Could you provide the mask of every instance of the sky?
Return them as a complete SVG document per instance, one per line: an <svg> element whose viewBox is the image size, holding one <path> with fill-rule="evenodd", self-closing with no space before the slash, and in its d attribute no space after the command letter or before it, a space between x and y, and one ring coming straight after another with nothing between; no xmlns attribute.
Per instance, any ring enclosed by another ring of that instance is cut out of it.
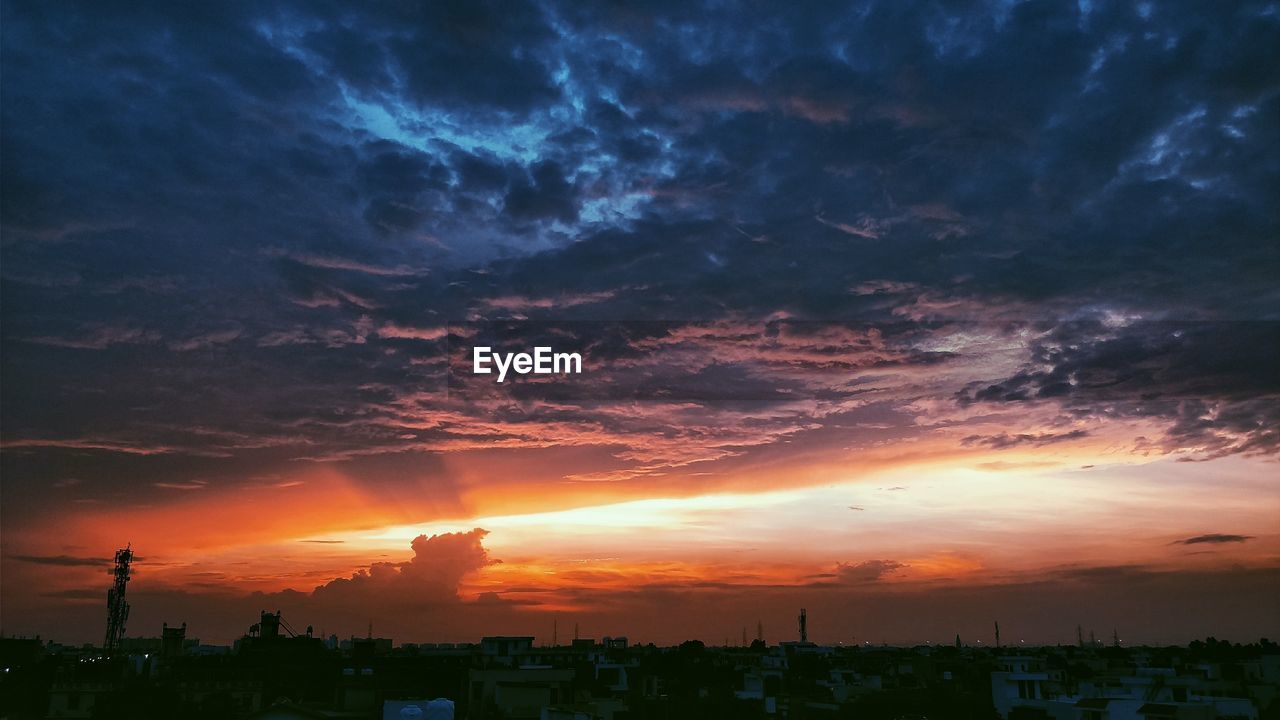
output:
<svg viewBox="0 0 1280 720"><path fill-rule="evenodd" d="M0 632L101 643L111 554L130 542L136 553L128 635L152 636L180 621L205 642L230 644L266 609L320 632L430 642L471 642L486 634L629 636L633 642L739 642L762 625L767 642L796 639L795 615L806 607L812 640L827 643L991 642L997 620L1006 643L1074 642L1077 627L1129 643L1182 642L1211 635L1243 642L1280 634L1280 50L1280 4L1263 2L485 3L47 3L4 0L0 15ZM469 372L473 346L515 351L540 344L583 354L582 375L494 378Z"/></svg>

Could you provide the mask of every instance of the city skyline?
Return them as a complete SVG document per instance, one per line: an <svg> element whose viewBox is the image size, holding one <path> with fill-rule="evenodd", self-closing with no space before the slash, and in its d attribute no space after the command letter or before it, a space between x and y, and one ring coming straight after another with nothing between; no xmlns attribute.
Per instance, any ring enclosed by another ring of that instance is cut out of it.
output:
<svg viewBox="0 0 1280 720"><path fill-rule="evenodd" d="M988 641L996 620L1010 643L1073 644L1077 626L1134 643L1180 644L1210 635L1246 643L1280 632L1280 142L1280 65L1275 4L887 3L811 8L702 4L578 8L560 3L379 5L55 5L2 3L0 262L0 628L72 643L101 641L112 553L130 542L136 554L129 636L187 621L193 636L228 645L265 609L333 634L455 643L496 635L626 635L634 642L731 641L762 622L771 641L792 638L796 611L807 607L817 643ZM582 354L582 373L562 376L472 374L472 349L517 352L541 346Z"/></svg>

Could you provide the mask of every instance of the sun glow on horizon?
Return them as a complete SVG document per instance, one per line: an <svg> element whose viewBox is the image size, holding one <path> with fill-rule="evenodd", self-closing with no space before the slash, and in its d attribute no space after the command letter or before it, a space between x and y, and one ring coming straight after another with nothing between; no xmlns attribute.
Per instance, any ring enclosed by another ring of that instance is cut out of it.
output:
<svg viewBox="0 0 1280 720"><path fill-rule="evenodd" d="M991 468L973 460L904 467L803 488L639 499L547 511L464 517L297 538L294 542L341 541L345 550L404 554L412 537L485 529L485 546L499 560L540 565L577 562L583 558L610 558L624 564L653 560L733 565L789 562L802 567L886 559L915 559L911 575L930 575L989 566L1016 573L1062 563L1106 560L1187 564L1196 560L1175 554L1169 542L1193 532L1201 521L1202 503L1199 487L1179 481L1190 469L1169 459L1106 458L1065 454L1054 461L1020 468L1017 455L1004 454L1009 468ZM1246 530L1265 538L1274 508L1242 501L1233 509ZM1232 460L1221 463L1222 484L1257 490L1255 461ZM1275 538L1255 545L1249 555L1267 552ZM1124 559L1114 560L1117 541L1129 547ZM1162 512L1156 516L1148 511L1157 498Z"/></svg>

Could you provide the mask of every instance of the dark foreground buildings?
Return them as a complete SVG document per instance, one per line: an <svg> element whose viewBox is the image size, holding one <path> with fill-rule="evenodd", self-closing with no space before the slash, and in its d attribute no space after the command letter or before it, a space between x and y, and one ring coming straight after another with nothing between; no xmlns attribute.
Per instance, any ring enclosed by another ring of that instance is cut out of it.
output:
<svg viewBox="0 0 1280 720"><path fill-rule="evenodd" d="M908 647L828 647L806 642L712 648L695 641L668 648L629 645L625 638L574 641L568 646L538 647L530 637L487 637L475 645L399 644L379 638L323 639L295 630L277 613L266 613L234 647L207 646L187 637L186 626L164 627L159 638L124 638L110 659L98 647L66 647L34 639L0 638L0 718L258 719L327 718L446 718L450 704L457 719L615 720L796 718L918 719L969 718L1057 718L1079 720L1141 720L1280 717L1280 648L1269 642L1241 646L1212 640L1171 648L1051 647L1007 651L962 645Z"/></svg>

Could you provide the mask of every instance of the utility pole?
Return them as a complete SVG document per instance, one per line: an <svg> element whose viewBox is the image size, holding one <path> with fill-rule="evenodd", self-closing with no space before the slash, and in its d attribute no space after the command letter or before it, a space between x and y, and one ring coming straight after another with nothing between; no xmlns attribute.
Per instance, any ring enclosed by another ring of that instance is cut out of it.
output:
<svg viewBox="0 0 1280 720"><path fill-rule="evenodd" d="M807 642L807 611L802 607L798 618L800 641L802 643Z"/></svg>
<svg viewBox="0 0 1280 720"><path fill-rule="evenodd" d="M998 621L994 621L995 641L995 645L998 650L1001 647L1000 632L1000 627Z"/></svg>

